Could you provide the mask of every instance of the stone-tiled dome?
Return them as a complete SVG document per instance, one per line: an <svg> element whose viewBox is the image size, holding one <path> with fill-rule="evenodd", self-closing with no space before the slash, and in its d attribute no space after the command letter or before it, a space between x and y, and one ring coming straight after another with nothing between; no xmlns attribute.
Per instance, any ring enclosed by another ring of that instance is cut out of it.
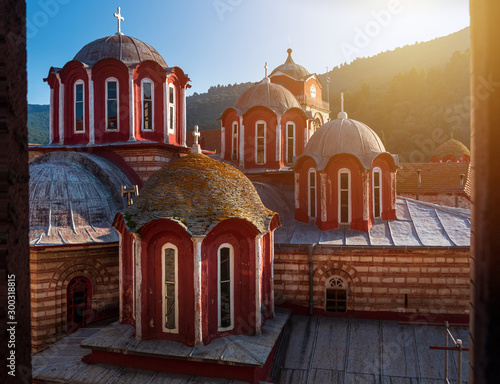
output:
<svg viewBox="0 0 500 384"><path fill-rule="evenodd" d="M120 169L104 158L90 154L70 152L52 152L35 159L30 163L30 242L31 246L62 244L78 244L100 242L113 242L118 241L118 236L111 224L116 212L124 207L124 201L121 195L121 184L131 188L132 183Z"/></svg>
<svg viewBox="0 0 500 384"><path fill-rule="evenodd" d="M123 211L123 216L129 231L137 231L144 225L153 220L163 218L175 221L186 228L193 235L205 235L218 223L226 219L235 218L244 219L251 223L262 233L266 233L271 219L275 214L263 205L260 198L251 182L242 172L227 164L212 159L202 154L191 154L170 163L155 173L147 180L134 204Z"/></svg>
<svg viewBox="0 0 500 384"><path fill-rule="evenodd" d="M294 78L299 80L306 77L311 74L302 66L295 63L291 57L292 49L289 48L287 51L288 52L288 56L285 63L275 68L271 74L272 75L279 71L284 73Z"/></svg>
<svg viewBox="0 0 500 384"><path fill-rule="evenodd" d="M434 151L434 156L437 156L440 161L447 156L452 155L458 161L465 155L470 157L470 152L468 148L464 144L457 140L452 138L445 142L436 148L435 153Z"/></svg>
<svg viewBox="0 0 500 384"><path fill-rule="evenodd" d="M251 87L242 94L236 102L234 107L240 116L247 112L250 109L257 106L263 106L272 110L279 115L283 115L286 110L293 108L301 108L297 100L291 92L284 87L275 83L271 83L269 78L265 77L262 81Z"/></svg>
<svg viewBox="0 0 500 384"><path fill-rule="evenodd" d="M73 59L91 66L103 59L109 58L113 58L121 61L128 66L136 65L143 61L150 60L157 62L162 67L166 68L167 64L160 54L151 46L135 38L126 36L121 34L115 34L110 36L104 37L91 42L83 47L76 55Z"/></svg>
<svg viewBox="0 0 500 384"><path fill-rule="evenodd" d="M370 128L365 124L355 120L349 119L345 113L341 112L338 117L345 117L329 121L318 129L313 135L306 146L303 156L309 156L315 159L319 170L324 168L330 157L340 153L352 154L359 158L363 166L367 169L371 169L371 164L375 157L382 153L386 152L384 145L378 135Z"/></svg>

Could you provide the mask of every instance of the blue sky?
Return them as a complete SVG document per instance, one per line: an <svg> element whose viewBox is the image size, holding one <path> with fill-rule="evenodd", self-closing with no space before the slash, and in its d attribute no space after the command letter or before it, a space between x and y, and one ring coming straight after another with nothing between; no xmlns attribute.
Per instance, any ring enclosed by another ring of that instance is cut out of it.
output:
<svg viewBox="0 0 500 384"><path fill-rule="evenodd" d="M311 72L324 73L327 66L331 68L355 58L372 56L380 52L420 41L426 41L455 32L469 25L468 0L230 0L145 0L141 2L128 0L113 1L105 0L27 0L28 102L32 104L49 104L49 86L43 82L51 66L62 67L88 42L117 32L117 23L113 15L119 5L123 17L122 32L152 45L164 58L169 66L179 66L190 76L192 88L188 94L206 92L211 85L221 85L260 80L264 75L264 63L268 61L270 70L283 63L290 43L295 61L304 66Z"/></svg>

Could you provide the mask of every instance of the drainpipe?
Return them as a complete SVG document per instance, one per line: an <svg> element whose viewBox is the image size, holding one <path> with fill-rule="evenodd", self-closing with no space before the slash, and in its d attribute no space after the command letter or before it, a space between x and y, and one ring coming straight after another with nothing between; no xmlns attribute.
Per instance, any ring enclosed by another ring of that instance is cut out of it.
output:
<svg viewBox="0 0 500 384"><path fill-rule="evenodd" d="M313 286L314 284L313 279L314 267L313 262L313 258L312 258L314 247L318 244L313 244L309 245L308 253L309 258L309 315L312 316L313 314Z"/></svg>

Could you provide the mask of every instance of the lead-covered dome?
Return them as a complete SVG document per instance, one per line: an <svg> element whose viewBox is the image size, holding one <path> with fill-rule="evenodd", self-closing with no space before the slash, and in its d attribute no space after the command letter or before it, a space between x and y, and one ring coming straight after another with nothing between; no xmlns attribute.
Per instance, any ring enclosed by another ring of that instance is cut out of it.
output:
<svg viewBox="0 0 500 384"><path fill-rule="evenodd" d="M357 157L366 169L371 169L371 164L375 157L382 153L386 153L385 147L377 134L369 127L365 124L356 120L348 119L346 112L341 112L338 119L332 120L326 123L317 130L306 145L303 156L309 156L315 159L319 169L323 168L331 157L338 154L351 154Z"/></svg>
<svg viewBox="0 0 500 384"><path fill-rule="evenodd" d="M227 164L212 159L202 154L191 154L171 162L151 176L144 185L140 195L131 206L122 212L128 230L133 232L138 230L144 225L156 219L169 219L177 222L184 227L193 235L205 235L218 223L226 219L235 218L247 220L251 223L262 233L266 233L270 221L275 214L264 206L258 194L250 181L242 172Z"/></svg>
<svg viewBox="0 0 500 384"><path fill-rule="evenodd" d="M235 104L234 108L240 116L247 112L250 109L257 106L263 106L269 108L279 115L283 115L286 110L293 108L301 108L297 100L291 92L284 87L278 84L272 83L268 77L265 77L262 81L247 89L239 98Z"/></svg>
<svg viewBox="0 0 500 384"><path fill-rule="evenodd" d="M150 45L145 43L138 39L117 33L113 35L101 38L91 42L83 47L75 56L73 59L91 66L103 59L112 58L122 61L126 66L133 66L147 60L152 60L159 64L161 67L166 68L167 64L160 54Z"/></svg>
<svg viewBox="0 0 500 384"><path fill-rule="evenodd" d="M124 201L121 195L121 185L131 187L132 183L120 169L104 158L90 154L70 152L52 152L39 157L30 163L30 193L29 197L30 227L30 246L113 242L118 241L118 236L111 224L116 212L124 207Z"/></svg>
<svg viewBox="0 0 500 384"><path fill-rule="evenodd" d="M277 67L272 71L271 76L277 72L281 72L286 74L298 80L303 79L311 74L302 66L297 64L293 61L291 54L293 50L289 48L287 51L288 55L287 59L286 59L285 63Z"/></svg>

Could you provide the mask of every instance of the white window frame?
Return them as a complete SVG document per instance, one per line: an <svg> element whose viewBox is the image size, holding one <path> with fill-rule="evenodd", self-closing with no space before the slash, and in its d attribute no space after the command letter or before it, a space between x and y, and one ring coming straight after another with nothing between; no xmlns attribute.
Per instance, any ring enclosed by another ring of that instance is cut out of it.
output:
<svg viewBox="0 0 500 384"><path fill-rule="evenodd" d="M176 117L175 109L176 103L176 91L175 87L173 83L169 83L167 89L167 116L168 121L167 122L168 132L170 133L175 133ZM170 99L170 93L172 89L173 95L173 101L171 104Z"/></svg>
<svg viewBox="0 0 500 384"><path fill-rule="evenodd" d="M314 168L310 168L308 174L308 182L307 180L308 186L308 212L309 218L316 218L317 216L317 194L318 182L317 173L315 169ZM314 209L315 208L314 212L312 212L311 207L311 174L314 174L315 183L314 190L315 196L314 194L315 205Z"/></svg>
<svg viewBox="0 0 500 384"><path fill-rule="evenodd" d="M145 132L154 132L154 112L155 108L154 97L154 83L151 79L147 78L145 78L141 80L141 130ZM144 126L145 126L144 121L145 116L144 115L144 89L143 87L145 83L147 83L151 84L151 107L152 105L151 112L151 129L145 129Z"/></svg>
<svg viewBox="0 0 500 384"><path fill-rule="evenodd" d="M266 141L267 133L267 123L263 120L258 120L255 124L255 163L261 165L267 164L266 163L267 159L266 158L267 145ZM258 162L258 142L259 138L263 138L264 142L264 154L263 158L264 158L263 162L261 163ZM258 136L258 125L263 123L264 127L264 136Z"/></svg>
<svg viewBox="0 0 500 384"><path fill-rule="evenodd" d="M218 331L220 332L233 330L234 326L234 249L232 245L228 243L225 243L220 245L217 252L217 290L218 294L217 301L218 323ZM230 252L229 259L230 257L230 290L231 288L230 297L231 324L229 327L221 327L221 284L220 267L221 249L223 248L229 248Z"/></svg>
<svg viewBox="0 0 500 384"><path fill-rule="evenodd" d="M338 172L337 182L338 184L338 220L339 224L350 224L352 220L352 206L351 201L352 203L351 192L352 192L351 185L351 173L349 169L345 168L341 168ZM348 190L347 188L348 194L348 222L342 222L341 219L342 215L341 214L341 178L341 174L343 173L347 173L348 175Z"/></svg>
<svg viewBox="0 0 500 384"><path fill-rule="evenodd" d="M239 144L238 139L238 122L234 121L232 125L231 148L231 159L233 159L233 155L235 156L234 160L237 160L238 156L238 148Z"/></svg>
<svg viewBox="0 0 500 384"><path fill-rule="evenodd" d="M373 187L372 191L373 205L373 212L374 218L380 218L382 215L382 171L379 167L375 167L372 172L372 177ZM376 190L375 181L375 174L378 173L379 175L379 187L378 185L379 193L379 209L380 211L378 216L376 215L375 210L375 188Z"/></svg>
<svg viewBox="0 0 500 384"><path fill-rule="evenodd" d="M120 130L120 120L119 116L120 116L119 110L120 105L119 100L119 80L113 77L110 77L105 80L105 131L110 132L119 132ZM116 82L116 92L117 114L117 125L116 129L108 129L108 83L110 82L112 81Z"/></svg>
<svg viewBox="0 0 500 384"><path fill-rule="evenodd" d="M285 160L287 164L292 164L293 162L293 158L296 154L296 126L294 122L287 122L286 125L286 156ZM293 142L292 157L292 161L288 162L289 154L289 147L288 143L291 138ZM288 128L289 124L293 126L293 136L290 138L288 134Z"/></svg>
<svg viewBox="0 0 500 384"><path fill-rule="evenodd" d="M179 316L178 285L178 248L174 244L170 243L166 243L161 250L161 256L162 278L161 285L162 283L162 329L164 333L179 333ZM175 253L174 252L175 266L175 329L170 329L166 328L165 320L166 312L166 302L165 298L166 294L165 283L165 249L173 249Z"/></svg>
<svg viewBox="0 0 500 384"><path fill-rule="evenodd" d="M73 123L74 133L79 134L85 133L86 132L85 127L85 83L81 78L74 83L73 92ZM82 119L83 123L83 130L79 131L76 128L76 102L77 104L76 95L77 94L76 89L78 85L82 85L82 100L81 102L83 106L83 115Z"/></svg>

